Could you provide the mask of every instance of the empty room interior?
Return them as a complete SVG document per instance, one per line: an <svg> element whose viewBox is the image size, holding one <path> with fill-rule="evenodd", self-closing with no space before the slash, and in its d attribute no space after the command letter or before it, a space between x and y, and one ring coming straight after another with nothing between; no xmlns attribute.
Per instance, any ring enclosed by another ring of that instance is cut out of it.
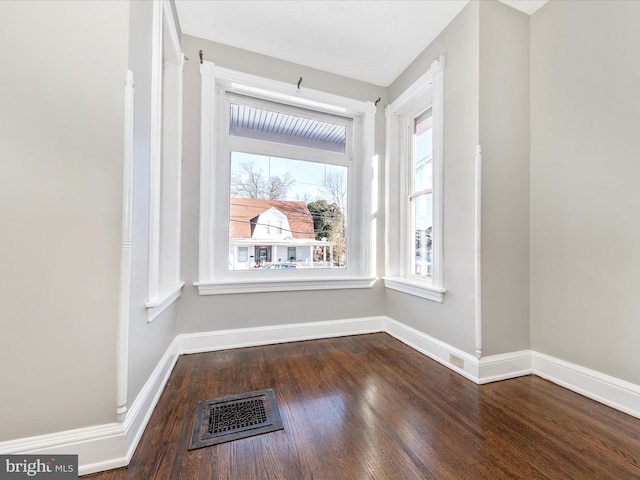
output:
<svg viewBox="0 0 640 480"><path fill-rule="evenodd" d="M3 312L0 347L0 455L78 455L78 475L99 479L361 479L448 478L640 479L640 137L638 133L640 104L640 0L258 1L154 0L0 1L0 125ZM242 427L229 413L232 432L215 437L214 408L245 394L256 397L271 431Z"/></svg>

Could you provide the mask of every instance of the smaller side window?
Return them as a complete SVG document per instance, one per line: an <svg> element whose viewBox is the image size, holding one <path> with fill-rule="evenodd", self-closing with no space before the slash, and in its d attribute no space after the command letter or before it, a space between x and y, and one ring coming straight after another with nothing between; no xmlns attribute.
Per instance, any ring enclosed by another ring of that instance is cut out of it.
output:
<svg viewBox="0 0 640 480"><path fill-rule="evenodd" d="M445 290L443 284L443 243L442 239L443 181L443 57L439 57L427 72L387 107L387 146L386 165L387 193L392 200L388 202L386 216L388 223L386 243L386 274L384 278L386 287L439 302L443 302Z"/></svg>
<svg viewBox="0 0 640 480"><path fill-rule="evenodd" d="M410 176L409 181L411 186L408 196L411 225L410 231L415 233L415 237L409 239L413 244L414 253L410 258L411 263L410 274L422 277L431 276L433 272L432 255L433 244L432 240L433 226L433 145L432 141L433 125L432 109L430 108L414 119L414 125L412 167L409 171Z"/></svg>

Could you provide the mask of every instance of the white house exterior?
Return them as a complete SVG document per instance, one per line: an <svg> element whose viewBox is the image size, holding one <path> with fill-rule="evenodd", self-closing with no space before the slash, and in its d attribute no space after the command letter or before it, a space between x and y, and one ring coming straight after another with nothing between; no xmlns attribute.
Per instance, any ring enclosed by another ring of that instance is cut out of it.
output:
<svg viewBox="0 0 640 480"><path fill-rule="evenodd" d="M258 268L311 268L330 267L335 243L315 239L312 216L304 202L238 198L232 198L230 211L229 266L230 270L240 270Z"/></svg>

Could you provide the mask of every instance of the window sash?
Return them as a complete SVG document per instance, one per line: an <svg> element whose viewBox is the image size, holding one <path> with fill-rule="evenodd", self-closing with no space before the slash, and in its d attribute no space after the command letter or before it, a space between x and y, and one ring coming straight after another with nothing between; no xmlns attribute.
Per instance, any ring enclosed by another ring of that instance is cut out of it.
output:
<svg viewBox="0 0 640 480"><path fill-rule="evenodd" d="M409 205L409 229L407 233L409 267L406 275L412 277L431 277L433 266L430 259L433 253L433 242L426 246L416 245L416 237L423 238L419 233L421 229L418 220L419 215L423 219L426 241L433 236L433 183L432 170L433 146L431 140L420 136L433 131L433 123L432 106L430 106L412 120L412 133L408 137L412 147L407 151L411 152L411 158L407 159L412 167L407 170L409 189L408 199ZM419 211L418 206L422 199L429 199L423 207ZM416 191L418 185L427 187ZM425 233L431 228L430 237ZM425 171L427 165L432 167ZM421 132L419 128L426 128Z"/></svg>
<svg viewBox="0 0 640 480"><path fill-rule="evenodd" d="M227 134L221 154L223 158L229 158L228 162L219 162L221 178L230 179L225 186L225 203L220 205L226 210L226 226L230 221L231 179L230 157L232 152L248 153L261 156L267 156L312 162L322 164L341 166L346 168L347 193L346 203L343 207L346 222L349 221L348 213L353 201L353 180L351 156L353 149L353 119L339 117L321 113L312 112L296 107L278 104L245 96L239 96L225 93L224 116L226 122L221 125L225 132L230 132L229 128L230 116L232 105L240 103L249 106L255 105L267 109L272 109L293 115L306 115L314 119L333 122L343 125L346 131L345 153L336 152L290 144ZM284 272L236 269L232 268L227 260L225 264L230 279L235 277L242 278L248 274L253 277L265 274L274 277L281 278ZM352 253L357 247L349 232L348 223L345 227L346 254L345 265L338 270L349 270ZM310 272L311 268L292 271L290 275L297 277L307 274L318 275L318 270ZM226 240L226 252L230 247L230 239L228 234ZM267 225L267 233L272 233L274 229ZM221 244L221 250L225 249L225 244Z"/></svg>
<svg viewBox="0 0 640 480"><path fill-rule="evenodd" d="M433 215L432 204L433 206L432 191L409 196L410 222L410 228L407 237L411 244L408 246L410 267L407 272L408 276L422 278L431 276L433 266L432 262L433 250L433 244L431 240L433 233ZM419 201L424 199L426 203L422 208L425 212L418 212L418 205ZM418 217L424 217L428 217L423 220L421 224L417 221ZM424 238L419 232L425 231ZM419 242L415 239L420 238Z"/></svg>
<svg viewBox="0 0 640 480"><path fill-rule="evenodd" d="M224 108L224 122L223 127L230 150L261 155L279 156L322 163L329 163L337 165L349 165L353 156L354 142L353 119L344 117L306 110L298 107L271 102L256 98L226 93ZM311 119L335 124L345 128L346 141L344 152L340 152L280 142L230 134L230 121L229 117L232 103L249 107L253 106L268 110L276 110L282 113L292 115L305 116Z"/></svg>

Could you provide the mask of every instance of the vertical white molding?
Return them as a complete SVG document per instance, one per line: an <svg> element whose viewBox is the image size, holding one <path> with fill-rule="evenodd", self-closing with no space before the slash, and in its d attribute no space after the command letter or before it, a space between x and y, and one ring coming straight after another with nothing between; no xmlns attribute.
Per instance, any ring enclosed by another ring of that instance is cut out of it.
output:
<svg viewBox="0 0 640 480"><path fill-rule="evenodd" d="M388 105L385 108L385 145L384 168L384 260L384 275L397 275L395 268L396 264L392 258L393 250L391 246L391 235L394 230L391 226L390 212L396 207L391 205L389 192L391 191L393 183L391 179L391 158L395 156L391 146L391 140L393 136L391 132L395 125L393 116Z"/></svg>
<svg viewBox="0 0 640 480"><path fill-rule="evenodd" d="M443 215L444 211L444 142L444 56L440 56L432 63L431 68L435 71L433 78L432 109L433 131L439 137L433 141L433 190L435 194L433 198L433 243L434 247L433 252L435 257L431 261L438 267L433 269L433 284L439 287L443 287L444 267Z"/></svg>
<svg viewBox="0 0 640 480"><path fill-rule="evenodd" d="M180 218L182 130L182 93L183 57L169 1L155 0L153 4L151 71L151 120L149 171L149 225L147 321L151 322L179 297L183 283L180 279Z"/></svg>
<svg viewBox="0 0 640 480"><path fill-rule="evenodd" d="M412 167L407 160L413 155L412 148L413 124L412 119L407 115L398 116L396 120L399 144L397 151L398 170L400 175L398 184L399 188L399 207L397 211L399 213L398 230L399 234L398 263L399 267L397 269L402 276L406 277L412 270L412 265L410 257L412 251L415 247L415 236L411 234L410 204L408 201L408 193L411 187L409 173Z"/></svg>
<svg viewBox="0 0 640 480"><path fill-rule="evenodd" d="M365 175L360 175L365 183L361 193L362 197L359 203L366 206L366 211L362 217L363 226L359 231L370 230L370 235L369 244L362 246L357 250L363 258L359 259L363 263L362 267L365 274L375 276L376 263L375 258L375 241L376 237L374 211L377 211L377 166L373 164L375 153L375 116L377 108L373 102L366 102L366 111L361 115L360 146L359 151L365 160ZM376 181L376 185L372 184Z"/></svg>
<svg viewBox="0 0 640 480"><path fill-rule="evenodd" d="M166 285L181 285L180 262L181 191L182 163L182 121L184 56L181 48L169 0L162 0L162 60L163 76L161 86L162 112L161 125L161 144L160 220L159 273L158 286L161 299L166 297Z"/></svg>
<svg viewBox="0 0 640 480"><path fill-rule="evenodd" d="M214 172L215 144L214 146L215 119L216 111L215 64L205 61L200 65L201 81L201 120L200 149L201 153L200 164L200 205L199 258L199 283L213 280L213 262L214 230L214 195L213 186L215 185Z"/></svg>
<svg viewBox="0 0 640 480"><path fill-rule="evenodd" d="M379 156L377 154L373 156L371 164L371 176L370 181L371 187L369 199L370 211L370 219L369 226L371 235L369 256L371 260L370 268L371 276L377 277L378 264L377 263L377 242L378 220L380 218L379 195ZM331 247L331 255L333 258L333 247Z"/></svg>
<svg viewBox="0 0 640 480"><path fill-rule="evenodd" d="M481 278L481 205L482 183L482 162L481 147L479 144L476 149L475 162L475 323L476 345L476 356L479 360L482 356L482 301Z"/></svg>
<svg viewBox="0 0 640 480"><path fill-rule="evenodd" d="M183 82L184 72L185 56L180 50L180 62L178 74L178 96L177 135L178 139L177 152L177 159L175 167L175 183L177 191L176 196L175 226L177 230L176 235L174 266L175 281L180 282L181 276L181 234L182 182L182 153L183 115Z"/></svg>
<svg viewBox="0 0 640 480"><path fill-rule="evenodd" d="M163 23L162 2L154 1L153 6L151 72L151 103L150 136L149 183L149 255L148 278L148 299L150 303L157 301L159 292L160 256L160 205L162 137L162 57Z"/></svg>
<svg viewBox="0 0 640 480"><path fill-rule="evenodd" d="M127 407L128 361L129 338L130 296L132 260L131 261L132 233L133 176L134 121L134 85L133 74L131 70L127 70L125 79L124 102L124 140L123 163L123 192L121 238L120 282L118 320L117 345L117 366L116 370L117 382L117 412L118 421L123 422Z"/></svg>
<svg viewBox="0 0 640 480"><path fill-rule="evenodd" d="M171 7L171 2L168 0L162 0L162 13L164 17L163 32L164 40L168 40L168 44L165 52L164 52L171 63L178 65L182 65L184 62L184 57L181 50L181 46L176 27L176 24Z"/></svg>

